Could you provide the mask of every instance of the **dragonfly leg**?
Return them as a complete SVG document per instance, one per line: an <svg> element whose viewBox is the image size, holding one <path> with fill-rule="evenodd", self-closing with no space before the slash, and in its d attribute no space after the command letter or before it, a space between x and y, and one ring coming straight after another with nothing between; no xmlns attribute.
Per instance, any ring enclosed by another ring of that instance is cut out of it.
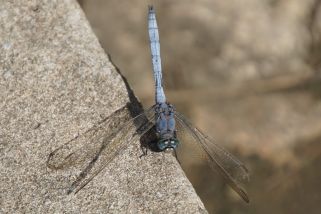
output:
<svg viewBox="0 0 321 214"><path fill-rule="evenodd" d="M139 156L139 158L141 158L145 156L147 156L148 152L148 148L146 146L142 145L140 147L142 151L142 155Z"/></svg>

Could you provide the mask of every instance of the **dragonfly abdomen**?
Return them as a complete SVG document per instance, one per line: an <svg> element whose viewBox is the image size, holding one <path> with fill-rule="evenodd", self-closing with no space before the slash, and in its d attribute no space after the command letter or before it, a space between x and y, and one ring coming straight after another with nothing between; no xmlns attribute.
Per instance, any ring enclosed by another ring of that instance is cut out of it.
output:
<svg viewBox="0 0 321 214"><path fill-rule="evenodd" d="M149 7L148 20L148 28L150 41L150 45L152 58L153 69L155 82L155 86L156 90L155 89L156 97L155 95L156 103L165 103L166 99L162 84L162 69L161 64L160 49L159 36L157 23L156 18L155 11L152 6Z"/></svg>

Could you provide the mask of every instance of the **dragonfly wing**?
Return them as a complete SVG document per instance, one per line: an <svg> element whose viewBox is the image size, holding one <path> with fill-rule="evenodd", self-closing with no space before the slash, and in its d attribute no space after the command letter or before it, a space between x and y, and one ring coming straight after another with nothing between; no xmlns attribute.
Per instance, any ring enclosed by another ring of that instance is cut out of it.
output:
<svg viewBox="0 0 321 214"><path fill-rule="evenodd" d="M112 133L117 131L120 124L125 124L130 118L128 107L124 105L124 107L116 111L111 115L105 118L101 121L83 133L70 140L59 147L49 154L47 162L47 166L51 169L59 170L60 169L66 169L72 166L76 166L93 157L95 153L100 149L101 143L99 139L103 135L108 137Z"/></svg>
<svg viewBox="0 0 321 214"><path fill-rule="evenodd" d="M80 174L70 187L67 194L74 192L75 194L79 191L85 186L98 174L107 166L114 157L118 155L121 151L129 146L129 141L135 141L139 139L139 137L143 135L151 129L154 125L153 121L154 117L154 109L150 109L134 118L119 129L118 131L102 140L100 149L95 155L91 161L87 166Z"/></svg>
<svg viewBox="0 0 321 214"><path fill-rule="evenodd" d="M81 135L64 144L50 154L47 163L48 167L54 169L62 169L88 161L82 165L84 168L76 179L71 185L67 193L75 192L76 193L93 179L99 172L103 170L114 157L123 149L129 146L128 141L144 134L153 126L154 106L133 118L130 118L129 110L125 107L115 112L109 117L99 123L98 124Z"/></svg>
<svg viewBox="0 0 321 214"><path fill-rule="evenodd" d="M98 139L110 135L118 130L120 126L124 124L131 119L130 112L127 106L124 106L109 116L105 118L89 129L83 133L70 140L50 153L47 162L47 166L52 169L58 170L59 169L65 169L72 166L78 165L83 162L87 160L92 158L94 154L98 151L101 145L101 140Z"/></svg>
<svg viewBox="0 0 321 214"><path fill-rule="evenodd" d="M175 117L179 125L181 125L187 132L191 134L195 141L199 144L193 146L198 146L200 150L204 151L203 153L208 162L210 167L215 171L218 171L224 178L227 183L234 191L238 193L245 202L249 203L249 198L245 190L240 185L249 179L249 174L247 169L244 164L235 157L230 153L217 144L211 139L194 126L180 113L176 112Z"/></svg>

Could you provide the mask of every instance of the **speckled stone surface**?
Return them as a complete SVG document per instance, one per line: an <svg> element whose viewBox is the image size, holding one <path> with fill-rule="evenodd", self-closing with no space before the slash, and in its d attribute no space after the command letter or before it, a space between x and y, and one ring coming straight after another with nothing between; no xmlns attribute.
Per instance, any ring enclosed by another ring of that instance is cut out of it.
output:
<svg viewBox="0 0 321 214"><path fill-rule="evenodd" d="M152 152L140 159L141 152L138 142L133 143L110 163L98 176L76 195L66 195L66 189L79 173L79 169L55 171L47 168L46 161L50 152L72 138L84 132L104 117L130 102L129 93L123 80L109 60L98 42L77 2L73 0L43 1L14 1L0 0L0 151L0 213L197 213L207 213L202 203L176 161L170 154Z"/></svg>

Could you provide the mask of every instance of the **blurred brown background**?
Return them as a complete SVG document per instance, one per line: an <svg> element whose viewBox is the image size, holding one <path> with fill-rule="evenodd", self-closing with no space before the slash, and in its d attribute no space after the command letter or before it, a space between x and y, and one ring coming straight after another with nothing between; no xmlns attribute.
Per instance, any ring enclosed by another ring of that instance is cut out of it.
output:
<svg viewBox="0 0 321 214"><path fill-rule="evenodd" d="M80 2L90 23L104 48L129 82L135 93L146 107L154 103L154 93L147 25L147 4L153 4L156 10L160 33L162 59L166 93L169 100L196 125L211 135L243 161L251 170L251 179L247 187L251 200L250 205L246 205L217 177L215 181L202 171L204 163L196 163L193 167L194 174L189 174L190 178L210 213L320 213L321 207L321 56L321 0L249 0L237 1L201 0L197 1L185 0L140 1L136 0L81 0Z"/></svg>

